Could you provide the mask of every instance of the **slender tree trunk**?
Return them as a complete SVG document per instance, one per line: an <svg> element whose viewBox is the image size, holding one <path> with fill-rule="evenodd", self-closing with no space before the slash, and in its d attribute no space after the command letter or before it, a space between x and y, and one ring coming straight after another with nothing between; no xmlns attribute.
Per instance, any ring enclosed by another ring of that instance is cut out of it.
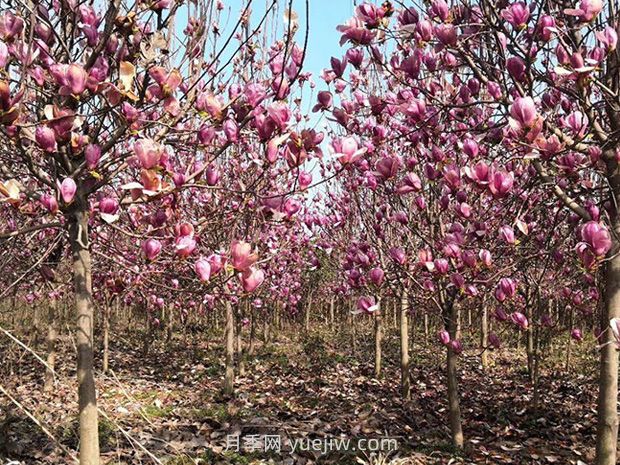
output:
<svg viewBox="0 0 620 465"><path fill-rule="evenodd" d="M617 406L618 398L618 352L613 334L609 327L609 319L620 317L620 257L617 253L617 242L612 250L615 255L608 263L605 272L605 296L602 323L603 334L601 338L599 387L596 456L596 465L613 465L617 464L618 416ZM614 224L615 233L620 234L620 223L616 217Z"/></svg>
<svg viewBox="0 0 620 465"><path fill-rule="evenodd" d="M56 299L50 303L47 338L46 337L47 347L47 356L46 361L47 365L44 384L43 392L50 392L53 390L55 377L54 373L55 367L56 349L57 329L57 322L56 320L59 316L57 311L58 307L58 302Z"/></svg>
<svg viewBox="0 0 620 465"><path fill-rule="evenodd" d="M225 349L226 353L225 368L225 376L223 390L224 395L231 397L234 392L234 313L232 305L230 301L226 301L226 315L225 338Z"/></svg>
<svg viewBox="0 0 620 465"><path fill-rule="evenodd" d="M464 440L461 421L461 414L458 388L457 367L457 362L458 356L456 355L449 344L447 350L447 367L448 401L449 420L453 446L459 448L463 447ZM457 332L457 321L459 312L455 305L451 302L449 310L448 330L452 339L456 338Z"/></svg>
<svg viewBox="0 0 620 465"><path fill-rule="evenodd" d="M566 348L566 352L565 371L568 372L570 368L571 356L572 344L572 340L571 333L574 322L574 311L572 306L570 310L569 323L569 328Z"/></svg>
<svg viewBox="0 0 620 465"><path fill-rule="evenodd" d="M429 329L429 320L428 315L425 311L424 316L424 341L426 345L428 343Z"/></svg>
<svg viewBox="0 0 620 465"><path fill-rule="evenodd" d="M263 328L263 337L264 343L265 345L269 343L271 337L270 333L269 316L266 312L264 315Z"/></svg>
<svg viewBox="0 0 620 465"><path fill-rule="evenodd" d="M256 318L255 311L251 309L250 316L251 319L250 324L250 337L248 349L248 353L249 357L254 355L255 347L255 336L256 338L255 329L256 325L255 324Z"/></svg>
<svg viewBox="0 0 620 465"><path fill-rule="evenodd" d="M483 306L481 318L481 344L482 348L481 361L483 369L486 369L488 366L488 336L489 332L488 323L488 308L483 301Z"/></svg>
<svg viewBox="0 0 620 465"><path fill-rule="evenodd" d="M310 326L310 315L312 304L313 298L312 300L312 295L309 295L307 305L306 303L304 318L305 318L304 323L304 329L306 333L309 332Z"/></svg>
<svg viewBox="0 0 620 465"><path fill-rule="evenodd" d="M408 399L410 395L409 350L408 305L407 291L404 291L401 301L400 318L400 331L401 353L401 394L404 399Z"/></svg>
<svg viewBox="0 0 620 465"><path fill-rule="evenodd" d="M382 314L381 301L379 298L377 303L378 307L375 313L374 329L375 349L375 357L374 374L375 378L379 378L381 374L382 352Z"/></svg>
<svg viewBox="0 0 620 465"><path fill-rule="evenodd" d="M102 370L104 374L108 372L109 366L109 341L110 319L110 308L108 303L104 309L103 322L103 355Z"/></svg>
<svg viewBox="0 0 620 465"><path fill-rule="evenodd" d="M174 307L170 306L168 313L168 318L166 332L166 341L168 345L171 342L173 334L174 316ZM216 324L217 322L217 317L216 319Z"/></svg>
<svg viewBox="0 0 620 465"><path fill-rule="evenodd" d="M88 247L88 217L84 199L78 199L76 208L69 218L69 234L72 253L77 317L77 368L78 390L80 442L79 451L80 465L99 465L100 459L99 451L98 418L93 360L93 348L92 329L94 314L94 305L92 291L91 257Z"/></svg>
<svg viewBox="0 0 620 465"><path fill-rule="evenodd" d="M245 376L245 365L243 345L242 335L243 315L241 311L241 303L238 304L237 320L236 343L236 347L238 362L238 366L239 376Z"/></svg>
<svg viewBox="0 0 620 465"><path fill-rule="evenodd" d="M534 345L533 368L533 381L534 385L533 400L533 407L536 411L539 407L540 401L540 384L539 380L540 360L540 331L539 326L536 326L535 333Z"/></svg>
<svg viewBox="0 0 620 465"><path fill-rule="evenodd" d="M332 330L334 329L335 317L335 300L333 296L330 299L330 305L329 309L330 313L330 326Z"/></svg>
<svg viewBox="0 0 620 465"><path fill-rule="evenodd" d="M526 333L527 342L526 343L527 358L528 368L528 375L531 382L533 382L535 377L534 370L534 364L535 360L534 351L534 338L533 327L529 326ZM533 322L533 314L532 303L526 300L526 304L527 308L526 312L529 323Z"/></svg>

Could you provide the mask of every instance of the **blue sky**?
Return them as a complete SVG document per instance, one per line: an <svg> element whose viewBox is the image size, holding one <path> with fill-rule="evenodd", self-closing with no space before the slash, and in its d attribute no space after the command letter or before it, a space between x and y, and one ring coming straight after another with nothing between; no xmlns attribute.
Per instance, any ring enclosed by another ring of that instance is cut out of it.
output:
<svg viewBox="0 0 620 465"><path fill-rule="evenodd" d="M354 0L309 0L309 18L310 26L305 70L312 72L316 83L320 85L318 75L324 68L329 67L329 61L332 56L342 56L346 48L339 46L340 34L336 29L338 25L343 23L353 15L354 9ZM296 39L302 45L306 23L305 6L305 0L293 0L293 10L298 13L300 26ZM245 4L245 0L224 0L227 9L231 9L231 21L237 19L239 13ZM252 0L253 18L257 21L265 10L265 5L269 0ZM283 12L289 0L279 0L278 27L284 27Z"/></svg>

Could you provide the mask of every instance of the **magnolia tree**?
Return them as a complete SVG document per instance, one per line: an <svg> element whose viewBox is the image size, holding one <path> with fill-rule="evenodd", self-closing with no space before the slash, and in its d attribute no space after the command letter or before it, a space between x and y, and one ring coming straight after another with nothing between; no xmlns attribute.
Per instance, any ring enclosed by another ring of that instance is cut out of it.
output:
<svg viewBox="0 0 620 465"><path fill-rule="evenodd" d="M286 100L307 77L300 72L305 52L293 39L298 27L293 14L286 16L282 40L267 45L267 35L259 29L276 13L276 1L254 16L248 2L227 31L219 26L231 13L221 1L207 0L187 4L170 1L123 3L115 0L94 5L63 1L6 3L0 16L0 191L3 246L16 257L23 252L18 236L43 239L32 251L41 255L17 277L22 280L50 259L68 231L76 302L80 425L80 461L84 464L99 464L97 412L93 366L93 251L96 263L111 264L119 273L110 284L113 289L130 287L132 293L153 307L166 304L159 292L140 293L140 286L160 284L173 291L183 280L191 290L220 272L226 275L219 292L250 293L265 279L251 242L261 237L253 232L257 224L244 214L262 205L280 220L292 217L300 207L290 196L311 182L299 167L312 156L321 136L313 131L294 131L290 128L301 118ZM237 224L226 234L200 243L216 225ZM189 267L191 278L171 278L177 271L187 277ZM189 207L211 203L203 211ZM218 187L221 178L234 181ZM256 49L262 38L263 53ZM171 264L168 274L161 267Z"/></svg>
<svg viewBox="0 0 620 465"><path fill-rule="evenodd" d="M354 18L338 28L342 34L341 44L350 45L343 59L332 59L332 67L322 75L339 93L350 86L352 95L332 111L334 119L348 131L367 137L363 140L345 139L333 146L341 164L354 164L368 171L365 182L372 190L378 181L373 169L380 173L379 179L392 176L400 169L394 155L388 151L376 164L364 161L364 153L380 152L388 144L406 145L422 165L421 172L408 174L393 193L424 191L429 184L445 184L433 187L440 210L453 210L455 215L474 223L477 214L494 222L501 220L483 214L490 206L458 187L463 176L494 199L508 197L515 216L498 225L504 242L515 242L515 228L526 236L531 225L521 216L528 214L533 200L555 196L564 212L557 218L570 219L566 224L577 244L573 252L590 273L603 273L599 282L604 295L597 433L597 461L601 464L616 463L617 429L617 376L618 356L614 339L615 320L620 314L617 198L620 193L617 132L618 106L617 2L584 0L574 6L559 2L534 3L516 2L448 2L437 0L426 6L403 4L397 12L388 1L380 6L366 3L358 7ZM419 241L434 242L441 234L462 235L461 227L453 228L464 220L435 223L434 229L432 219L420 228ZM451 259L434 255L431 244L422 259L429 273L450 272ZM515 294L516 284L509 275L500 282L499 295L505 298ZM408 211L389 209L384 212L405 224ZM457 288L469 282L467 276L452 274L451 279ZM332 94L324 93L318 102L324 109L332 105ZM512 199L511 191L517 193L527 208L523 210ZM422 195L421 208L436 208Z"/></svg>

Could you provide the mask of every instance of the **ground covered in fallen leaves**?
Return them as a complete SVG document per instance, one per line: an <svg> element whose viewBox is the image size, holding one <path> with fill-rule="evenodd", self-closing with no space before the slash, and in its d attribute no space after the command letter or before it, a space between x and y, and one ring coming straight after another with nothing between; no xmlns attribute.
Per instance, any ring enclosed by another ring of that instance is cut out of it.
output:
<svg viewBox="0 0 620 465"><path fill-rule="evenodd" d="M99 407L105 415L100 422L102 453L106 464L276 464L347 463L370 464L587 464L592 462L595 430L596 354L591 345L573 348L573 368L565 372L562 348L544 362L540 386L541 402L537 409L532 408L533 387L527 377L525 356L521 351L504 349L492 353L490 369L482 371L477 353L465 353L460 360L460 387L466 448L459 453L450 446L446 418L446 392L442 350L435 345L415 342L412 351L412 397L404 402L399 396L398 341L395 329L386 336L383 373L380 379L373 379L371 327L366 335L358 334L360 342L353 351L348 333L321 328L308 335L280 333L276 341L256 344L255 355L248 358L245 376L237 378L235 399L224 399L219 391L224 370L220 335L196 334L176 337L169 343L155 341L144 356L139 333L112 334L110 374L98 374ZM42 393L43 370L32 354L3 337L0 341L0 384L56 438L52 440L8 398L0 394L0 458L26 464L71 463L65 451L77 449L77 407L73 344L66 334L59 343L58 376L54 393ZM45 341L28 340L38 353L44 357ZM306 439L329 445L318 451ZM333 442L335 438L349 438L349 444ZM366 441L366 450L361 450L360 438Z"/></svg>

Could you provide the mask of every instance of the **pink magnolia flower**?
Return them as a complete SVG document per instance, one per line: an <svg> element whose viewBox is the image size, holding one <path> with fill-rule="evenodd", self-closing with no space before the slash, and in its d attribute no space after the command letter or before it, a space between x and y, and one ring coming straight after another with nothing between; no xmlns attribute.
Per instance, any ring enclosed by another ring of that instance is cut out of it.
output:
<svg viewBox="0 0 620 465"><path fill-rule="evenodd" d="M501 342L499 338L495 333L491 332L490 332L488 336L488 341L491 347L494 348L499 349L501 346Z"/></svg>
<svg viewBox="0 0 620 465"><path fill-rule="evenodd" d="M458 355L462 353L463 351L463 346L460 340L454 339L456 340L451 340L449 344L450 349L456 354Z"/></svg>
<svg viewBox="0 0 620 465"><path fill-rule="evenodd" d="M61 87L59 91L60 95L68 95L79 96L86 90L88 79L88 75L85 69L81 65L75 64L71 64L69 65L52 65L50 68L50 72Z"/></svg>
<svg viewBox="0 0 620 465"><path fill-rule="evenodd" d="M364 313L371 314L379 309L379 306L374 297L370 296L363 296L358 299L357 306L357 311L353 313Z"/></svg>
<svg viewBox="0 0 620 465"><path fill-rule="evenodd" d="M464 168L465 175L470 179L480 185L485 185L489 183L490 169L488 165L485 162L481 161L477 163L472 167L468 166Z"/></svg>
<svg viewBox="0 0 620 465"><path fill-rule="evenodd" d="M506 196L511 190L513 186L514 180L514 175L512 172L508 173L501 171L496 171L491 174L489 185L489 190L495 198L501 198Z"/></svg>
<svg viewBox="0 0 620 465"><path fill-rule="evenodd" d="M207 259L201 257L195 262L194 269L200 280L204 282L209 281L211 274L211 265Z"/></svg>
<svg viewBox="0 0 620 465"><path fill-rule="evenodd" d="M499 321L507 321L508 317L507 313L505 311L502 307L496 307L494 317Z"/></svg>
<svg viewBox="0 0 620 465"><path fill-rule="evenodd" d="M175 241L175 249L177 256L183 258L187 258L195 250L196 246L196 242L193 237L188 235L178 237Z"/></svg>
<svg viewBox="0 0 620 465"><path fill-rule="evenodd" d="M614 28L608 26L602 31L596 32L596 38L604 45L608 52L614 51L616 48L618 40L618 36Z"/></svg>
<svg viewBox="0 0 620 465"><path fill-rule="evenodd" d="M136 155L141 165L145 169L150 169L158 165L160 161L162 153L162 147L152 139L143 138L136 141L133 146Z"/></svg>
<svg viewBox="0 0 620 465"><path fill-rule="evenodd" d="M334 140L330 146L331 151L337 157L341 164L351 164L355 162L367 151L366 147L359 148L357 140L352 137L346 137L340 140Z"/></svg>
<svg viewBox="0 0 620 465"><path fill-rule="evenodd" d="M513 312L510 316L512 322L516 325L521 329L523 330L527 330L529 325L528 319L527 318L523 313L519 312Z"/></svg>
<svg viewBox="0 0 620 465"><path fill-rule="evenodd" d="M407 260L407 258L406 254L403 249L399 248L391 248L388 253L392 259L393 260L397 263L401 265L405 264Z"/></svg>
<svg viewBox="0 0 620 465"><path fill-rule="evenodd" d="M402 165L401 160L397 157L383 157L376 163L375 168L377 172L382 178L386 180L391 178L395 176Z"/></svg>
<svg viewBox="0 0 620 465"><path fill-rule="evenodd" d="M505 225L500 227L500 236L503 240L509 244L515 244L516 242L515 236L513 228L507 225Z"/></svg>
<svg viewBox="0 0 620 465"><path fill-rule="evenodd" d="M241 281L244 291L249 293L255 291L263 282L265 278L263 270L252 267L244 271L241 275Z"/></svg>
<svg viewBox="0 0 620 465"><path fill-rule="evenodd" d="M218 254L211 254L207 259L210 265L211 269L211 275L217 275L224 267L227 259L223 256Z"/></svg>
<svg viewBox="0 0 620 465"><path fill-rule="evenodd" d="M312 183L313 178L312 174L305 171L300 171L298 176L299 188L300 190L304 190L308 188Z"/></svg>
<svg viewBox="0 0 620 465"><path fill-rule="evenodd" d="M90 144L85 147L84 153L87 169L93 169L97 167L101 156L101 147L96 144Z"/></svg>
<svg viewBox="0 0 620 465"><path fill-rule="evenodd" d="M609 232L606 227L595 221L590 221L581 227L581 238L592 250L596 256L603 256L610 250L612 243Z"/></svg>
<svg viewBox="0 0 620 465"><path fill-rule="evenodd" d="M342 45L347 42L350 42L357 45L368 45L372 42L376 35L376 32L368 29L362 20L354 17L348 20L346 24L337 26L337 30L342 33L340 44Z"/></svg>
<svg viewBox="0 0 620 465"><path fill-rule="evenodd" d="M207 183L209 186L213 186L217 185L220 179L221 174L220 173L219 167L215 164L211 163L207 168L206 173L206 179Z"/></svg>
<svg viewBox="0 0 620 465"><path fill-rule="evenodd" d="M104 213L111 214L115 214L119 208L119 204L117 200L109 197L104 197L106 198L101 199L99 203L99 210Z"/></svg>
<svg viewBox="0 0 620 465"><path fill-rule="evenodd" d="M12 39L21 33L23 29L24 25L23 19L15 15L9 11L7 11L0 16L0 38L8 41Z"/></svg>
<svg viewBox="0 0 620 465"><path fill-rule="evenodd" d="M421 181L419 177L416 173L408 172L404 177L399 187L397 187L396 192L400 195L404 195L413 192L417 192L422 189L422 185Z"/></svg>
<svg viewBox="0 0 620 465"><path fill-rule="evenodd" d="M35 131L35 139L38 145L46 152L55 152L57 149L56 135L53 129L45 125L38 125Z"/></svg>
<svg viewBox="0 0 620 465"><path fill-rule="evenodd" d="M517 97L510 108L511 124L517 130L533 127L536 121L538 116L534 102L531 97Z"/></svg>
<svg viewBox="0 0 620 465"><path fill-rule="evenodd" d="M449 263L447 259L439 258L441 259L436 259L433 261L434 269L437 273L442 274L447 274L447 273L449 269Z"/></svg>
<svg viewBox="0 0 620 465"><path fill-rule="evenodd" d="M516 290L516 283L513 279L509 278L502 278L499 283L495 291L495 297L499 302L503 302L507 299L511 298L515 294Z"/></svg>
<svg viewBox="0 0 620 465"><path fill-rule="evenodd" d="M483 264L487 267L490 267L492 263L492 257L491 252L486 249L480 249L479 254L479 258Z"/></svg>
<svg viewBox="0 0 620 465"><path fill-rule="evenodd" d="M440 330L438 333L438 337L440 341L443 345L447 345L449 344L451 340L449 332L444 329L445 330Z"/></svg>
<svg viewBox="0 0 620 465"><path fill-rule="evenodd" d="M258 255L252 252L252 245L244 241L234 240L231 245L231 263L234 269L241 271L247 271L258 259Z"/></svg>
<svg viewBox="0 0 620 465"><path fill-rule="evenodd" d="M77 186L74 180L68 177L64 179L60 185L60 190L63 201L67 204L71 203L75 196L77 190Z"/></svg>
<svg viewBox="0 0 620 465"><path fill-rule="evenodd" d="M510 5L506 8L502 10L501 15L507 21L516 29L522 29L526 27L530 14L529 10L526 4L522 2L517 2Z"/></svg>
<svg viewBox="0 0 620 465"><path fill-rule="evenodd" d="M369 273L369 277L370 279L375 285L380 286L383 282L385 274L383 270L381 268L377 267L378 268L373 268Z"/></svg>
<svg viewBox="0 0 620 465"><path fill-rule="evenodd" d="M148 260L154 260L158 256L161 251L162 245L158 240L150 238L142 243L142 249L145 255Z"/></svg>
<svg viewBox="0 0 620 465"><path fill-rule="evenodd" d="M41 194L40 202L48 212L53 214L57 213L59 208L57 200L55 196L48 193Z"/></svg>
<svg viewBox="0 0 620 465"><path fill-rule="evenodd" d="M573 16L577 16L583 22L590 22L594 20L602 10L603 4L602 0L581 0L577 9L565 9L564 12L565 14Z"/></svg>
<svg viewBox="0 0 620 465"><path fill-rule="evenodd" d="M577 328L573 328L571 331L571 338L576 341L579 342L581 342L583 338L583 335L581 329Z"/></svg>

